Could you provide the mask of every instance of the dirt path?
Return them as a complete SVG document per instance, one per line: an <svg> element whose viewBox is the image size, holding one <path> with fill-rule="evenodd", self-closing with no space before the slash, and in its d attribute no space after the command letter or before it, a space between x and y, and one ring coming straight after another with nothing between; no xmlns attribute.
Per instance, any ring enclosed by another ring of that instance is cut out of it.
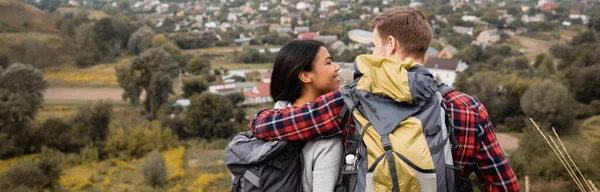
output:
<svg viewBox="0 0 600 192"><path fill-rule="evenodd" d="M514 150L518 148L518 143L519 139L515 137L505 133L496 133L496 135L497 139L500 144L500 145L503 150L503 151L510 150Z"/></svg>
<svg viewBox="0 0 600 192"><path fill-rule="evenodd" d="M100 100L104 99L106 100L121 101L121 96L124 91L120 88L79 88L57 87L51 87L46 90L44 94L44 98L46 101L51 100L74 100L78 101L95 100Z"/></svg>

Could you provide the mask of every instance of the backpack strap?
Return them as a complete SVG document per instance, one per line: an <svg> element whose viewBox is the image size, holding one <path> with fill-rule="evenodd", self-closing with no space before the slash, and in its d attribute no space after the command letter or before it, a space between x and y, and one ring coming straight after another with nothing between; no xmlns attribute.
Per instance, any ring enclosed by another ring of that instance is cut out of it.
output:
<svg viewBox="0 0 600 192"><path fill-rule="evenodd" d="M441 94L442 97L448 93L454 90L455 90L455 89L439 81L437 81L437 85L439 89L438 90Z"/></svg>
<svg viewBox="0 0 600 192"><path fill-rule="evenodd" d="M232 184L232 188L231 192L239 192L240 190L240 177L242 176L238 175L234 175L234 178Z"/></svg>
<svg viewBox="0 0 600 192"><path fill-rule="evenodd" d="M392 152L392 148L390 140L388 135L381 135L381 140L383 147L385 151L385 155L388 162L388 165L390 172L393 185L393 192L399 192L400 187L399 189L398 177L395 164L394 159Z"/></svg>
<svg viewBox="0 0 600 192"><path fill-rule="evenodd" d="M340 124L343 121L346 116L348 112L348 108L347 105L344 104L344 105L339 114L338 115L337 120Z"/></svg>

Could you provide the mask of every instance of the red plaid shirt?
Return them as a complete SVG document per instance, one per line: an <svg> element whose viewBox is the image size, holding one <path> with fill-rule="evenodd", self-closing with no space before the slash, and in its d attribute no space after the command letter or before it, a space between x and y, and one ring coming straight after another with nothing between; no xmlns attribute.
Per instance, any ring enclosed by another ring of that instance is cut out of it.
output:
<svg viewBox="0 0 600 192"><path fill-rule="evenodd" d="M486 109L478 100L458 91L452 91L445 95L442 102L448 107L447 111L453 119L455 135L459 145L459 150L453 150L453 158L455 162L464 166L461 176L461 181L466 182L471 173L475 172L478 177L484 191L519 191L518 181L499 145ZM341 122L337 120L338 116L344 104L341 93L337 90L319 97L315 102L307 103L300 107L290 107L283 109L264 109L255 115L251 123L251 128L256 137L269 140L304 141L330 137L342 134L345 135L347 131L356 132L353 123L348 123L348 118Z"/></svg>

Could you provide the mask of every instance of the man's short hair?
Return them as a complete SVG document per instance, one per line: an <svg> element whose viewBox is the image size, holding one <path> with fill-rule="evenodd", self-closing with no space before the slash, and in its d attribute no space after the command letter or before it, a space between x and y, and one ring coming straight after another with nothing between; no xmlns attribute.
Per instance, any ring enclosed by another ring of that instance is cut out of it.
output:
<svg viewBox="0 0 600 192"><path fill-rule="evenodd" d="M425 15L419 10L406 6L398 7L391 8L380 15L379 15L369 22L369 26L373 29L377 29L381 38L384 40L383 44L387 44L386 40L388 36L392 36L398 40L400 51L407 56L410 56L416 58L422 58L425 54L429 46L432 39L432 30Z"/></svg>

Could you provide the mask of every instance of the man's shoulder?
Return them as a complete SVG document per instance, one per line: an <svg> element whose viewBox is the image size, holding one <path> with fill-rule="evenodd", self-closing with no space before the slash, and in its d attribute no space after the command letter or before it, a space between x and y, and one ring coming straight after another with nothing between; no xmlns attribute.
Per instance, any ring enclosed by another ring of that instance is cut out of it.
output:
<svg viewBox="0 0 600 192"><path fill-rule="evenodd" d="M449 92L443 96L442 101L445 104L449 107L456 107L460 108L469 109L476 111L480 108L482 104L479 101L479 100L465 93L458 91L454 90Z"/></svg>

